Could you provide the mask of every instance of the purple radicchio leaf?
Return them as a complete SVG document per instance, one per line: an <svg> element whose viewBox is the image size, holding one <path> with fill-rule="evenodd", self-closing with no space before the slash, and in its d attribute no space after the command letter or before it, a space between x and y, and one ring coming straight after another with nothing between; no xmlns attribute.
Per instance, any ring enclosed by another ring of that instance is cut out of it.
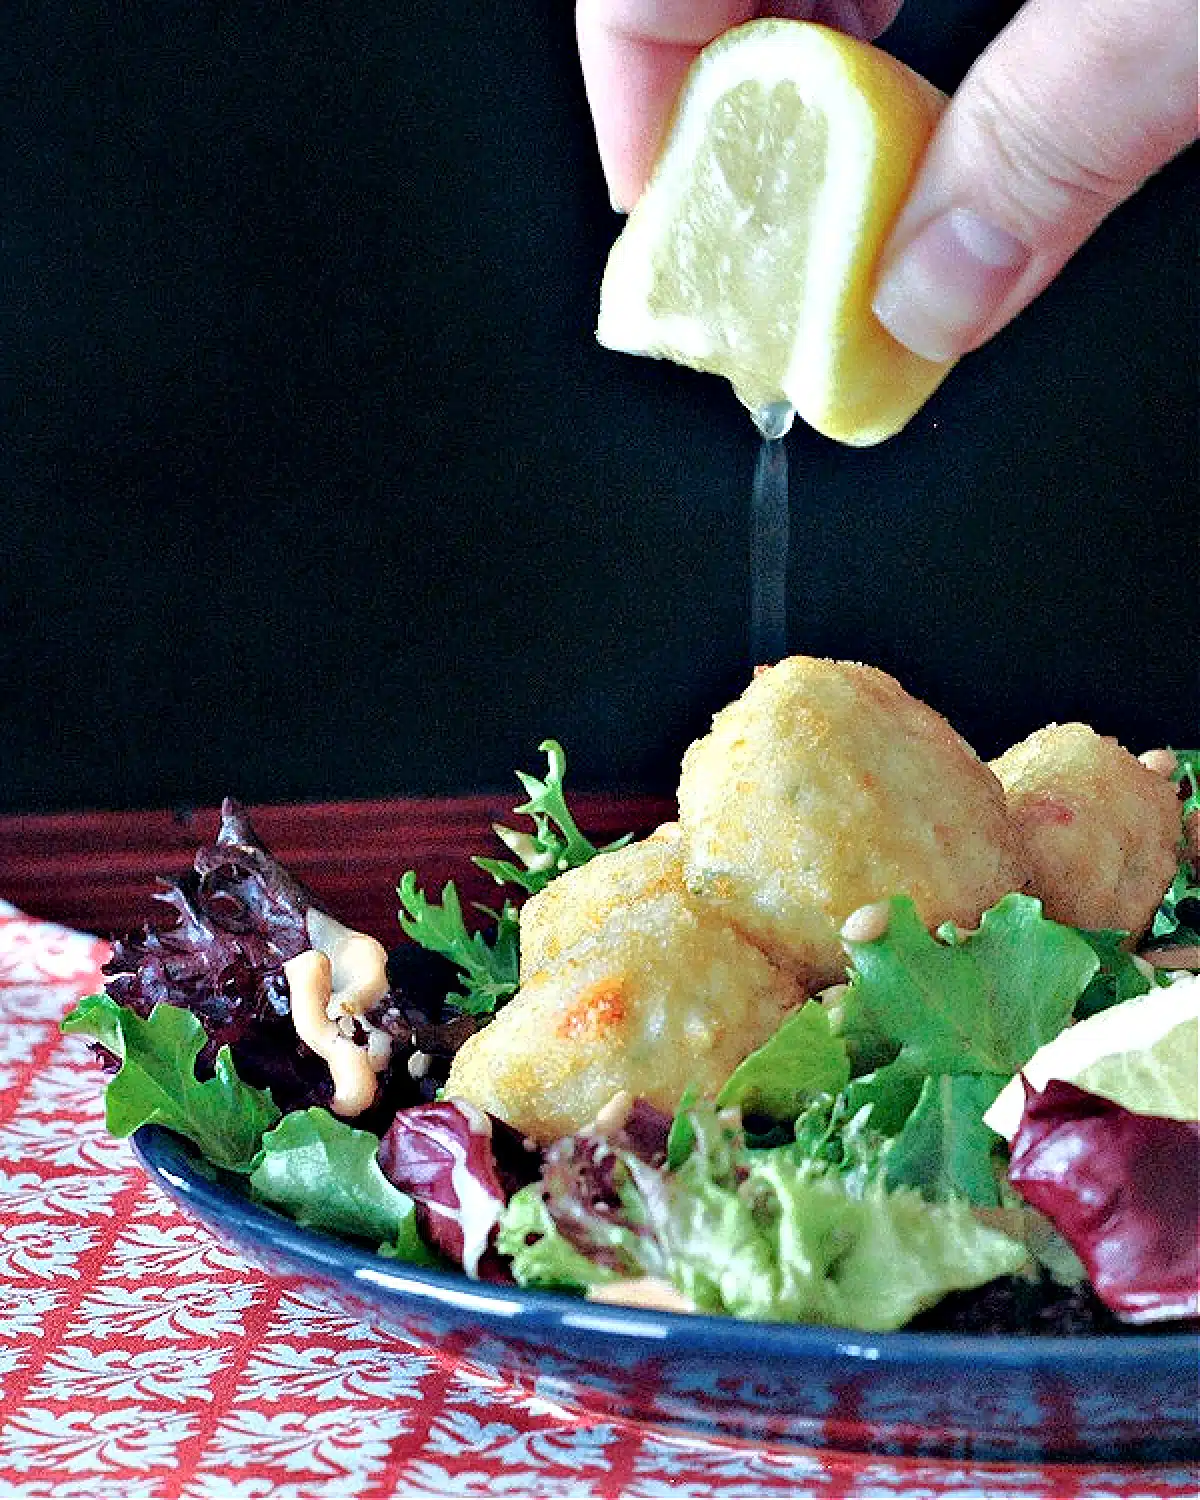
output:
<svg viewBox="0 0 1200 1500"><path fill-rule="evenodd" d="M491 1281L509 1281L505 1264L494 1248L495 1232L500 1215L514 1191L537 1178L540 1157L512 1127L465 1102L446 1100L400 1110L382 1139L377 1158L386 1177L415 1200L418 1226L427 1242L474 1278Z"/></svg>
<svg viewBox="0 0 1200 1500"><path fill-rule="evenodd" d="M1022 1196L1054 1223L1084 1264L1097 1295L1123 1321L1135 1324L1200 1317L1200 1123L1134 1114L1118 1104L1060 1080L1052 1080L1038 1093L1026 1082L1025 1112L1012 1145L1008 1179Z"/></svg>

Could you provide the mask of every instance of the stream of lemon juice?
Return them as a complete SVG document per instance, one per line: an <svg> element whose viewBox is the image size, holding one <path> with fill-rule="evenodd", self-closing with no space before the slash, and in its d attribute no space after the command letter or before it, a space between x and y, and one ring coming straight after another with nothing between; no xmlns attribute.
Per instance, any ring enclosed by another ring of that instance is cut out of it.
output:
<svg viewBox="0 0 1200 1500"><path fill-rule="evenodd" d="M750 556L751 591L749 640L752 665L774 664L787 655L787 576L790 528L788 459L785 438L795 414L791 406L781 402L764 408L754 414L755 423L763 437L756 462L752 490Z"/></svg>

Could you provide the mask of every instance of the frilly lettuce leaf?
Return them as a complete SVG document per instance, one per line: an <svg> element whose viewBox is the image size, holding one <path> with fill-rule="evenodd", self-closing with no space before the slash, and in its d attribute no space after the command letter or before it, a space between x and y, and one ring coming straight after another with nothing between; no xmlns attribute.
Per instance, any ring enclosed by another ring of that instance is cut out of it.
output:
<svg viewBox="0 0 1200 1500"><path fill-rule="evenodd" d="M520 1286L573 1291L583 1291L592 1286L619 1279L620 1273L610 1267L589 1259L573 1246L559 1230L548 1209L541 1186L535 1182L519 1190L509 1202L500 1222L495 1248L510 1259L512 1275Z"/></svg>
<svg viewBox="0 0 1200 1500"><path fill-rule="evenodd" d="M692 1151L677 1168L649 1163L630 1151L614 1151L606 1168L611 1191L599 1203L586 1196L564 1204L537 1187L512 1200L502 1222L501 1245L514 1255L513 1273L522 1284L588 1286L597 1280L589 1252L604 1254L611 1274L665 1276L699 1309L747 1318L832 1324L875 1331L898 1328L950 1291L972 1287L1022 1268L1028 1259L1022 1246L978 1221L963 1201L931 1205L912 1189L888 1190L876 1172L864 1185L814 1165L813 1153L788 1146L754 1151L710 1104L691 1109ZM611 1270L615 1252L623 1269Z"/></svg>

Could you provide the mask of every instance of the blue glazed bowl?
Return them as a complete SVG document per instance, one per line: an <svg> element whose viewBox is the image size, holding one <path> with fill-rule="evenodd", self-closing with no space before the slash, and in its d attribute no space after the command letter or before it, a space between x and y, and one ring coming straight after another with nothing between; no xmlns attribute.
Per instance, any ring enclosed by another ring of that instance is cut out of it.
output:
<svg viewBox="0 0 1200 1500"><path fill-rule="evenodd" d="M1030 1460L1043 1458L1169 1460L1195 1456L1200 1428L1200 1336L1184 1333L1119 1337L1021 1337L912 1333L872 1334L833 1328L762 1323L598 1305L566 1296L474 1282L458 1274L409 1266L327 1234L306 1229L250 1199L240 1181L218 1174L181 1139L154 1126L135 1134L134 1148L151 1177L180 1205L269 1274L303 1274L333 1286L403 1333L514 1381L536 1379L539 1393L611 1420L631 1420L711 1437L889 1453Z"/></svg>

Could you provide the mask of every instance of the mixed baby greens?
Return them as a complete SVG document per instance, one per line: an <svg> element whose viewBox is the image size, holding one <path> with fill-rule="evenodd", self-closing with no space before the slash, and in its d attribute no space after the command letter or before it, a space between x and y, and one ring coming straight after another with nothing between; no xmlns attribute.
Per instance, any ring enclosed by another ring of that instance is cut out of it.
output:
<svg viewBox="0 0 1200 1500"><path fill-rule="evenodd" d="M401 928L416 944L451 961L458 970L462 989L447 996L450 1005L470 1015L489 1015L518 988L518 908L508 899L499 911L485 911L495 926L490 942L480 931L468 931L454 883L445 885L440 902L431 901L419 890L415 871L404 874L398 888ZM532 834L494 824L496 834L520 862L476 857L473 862L501 884L515 885L527 895L536 894L559 874L585 864L598 853L620 848L631 840L629 835L599 849L581 833L566 803L563 787L566 761L561 745L550 739L538 746L548 758L548 772L544 780L519 770L516 774L529 795L527 801L514 809L515 814L529 817L535 826Z"/></svg>
<svg viewBox="0 0 1200 1500"><path fill-rule="evenodd" d="M701 1311L882 1330L900 1327L950 1293L1017 1276L1080 1284L1090 1243L1061 1193L1037 1189L1038 1213L1008 1179L1006 1143L982 1121L986 1109L1035 1052L1075 1021L1142 994L1162 981L1126 953L1121 932L1083 933L1046 919L1036 898L1009 894L983 916L978 931L926 930L907 896L892 897L886 932L871 941L847 941L848 986L791 1014L769 1041L740 1064L713 1100L685 1096L673 1120L641 1100L607 1128L588 1128L539 1152L467 1104L415 1094L403 1054L384 1077L383 1104L361 1128L331 1115L296 1054L293 1074L275 1046L266 1063L255 1039L287 1019L279 966L301 948L305 894L256 842L241 813L227 805L221 837L167 897L179 917L175 929L119 945L108 993L86 997L64 1021L64 1030L92 1038L116 1069L106 1093L107 1127L118 1136L155 1123L185 1136L211 1164L244 1179L248 1192L302 1224L365 1242L386 1255L528 1286L588 1292L612 1282L649 1276L669 1283ZM513 901L487 913L491 935L469 930L453 883L432 902L409 872L399 886L403 931L442 964L444 1006L426 1025L480 1024L517 989L519 927ZM563 797L563 750L547 740L547 777L522 776L533 833L496 829L515 860L477 860L496 880L529 894L601 852L580 833ZM1163 1257L1135 1214L1124 1231L1138 1284L1110 1303L1144 1320L1181 1316L1178 1296L1155 1298ZM1156 922L1155 935L1186 940L1199 887L1186 860ZM1087 1118L1088 1151L1103 1158L1107 1129L1125 1153L1145 1134L1138 1117L1115 1105ZM1037 1151L1063 1121L1050 1115L1015 1139L1012 1151L1044 1177ZM377 1019L414 1046L423 1023L390 997ZM1196 756L1179 755L1180 778L1192 804L1200 806ZM1171 1136L1171 1149L1190 1150L1186 1127ZM1148 1213L1174 1212L1158 1195Z"/></svg>

